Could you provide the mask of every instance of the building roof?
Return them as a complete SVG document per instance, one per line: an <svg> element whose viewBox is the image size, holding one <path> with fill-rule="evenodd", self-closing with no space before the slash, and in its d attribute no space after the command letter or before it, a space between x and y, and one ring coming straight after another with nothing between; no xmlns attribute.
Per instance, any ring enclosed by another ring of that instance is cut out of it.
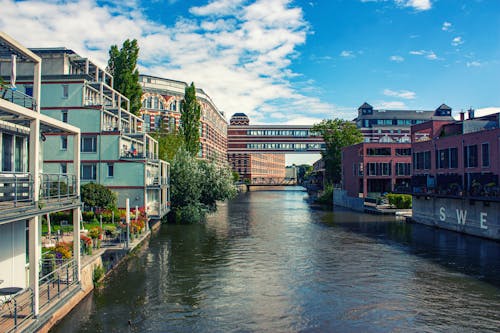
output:
<svg viewBox="0 0 500 333"><path fill-rule="evenodd" d="M369 109L367 108L373 109L373 107L369 104L366 102L364 102L363 105L362 105L357 109Z"/></svg>
<svg viewBox="0 0 500 333"><path fill-rule="evenodd" d="M249 117L244 113L236 113L231 116L233 117Z"/></svg>
<svg viewBox="0 0 500 333"><path fill-rule="evenodd" d="M435 111L428 111L406 110L373 110L372 114L359 115L357 119L409 119L422 120L420 119L429 120L433 119L440 120L451 120L454 118L450 116L434 116Z"/></svg>

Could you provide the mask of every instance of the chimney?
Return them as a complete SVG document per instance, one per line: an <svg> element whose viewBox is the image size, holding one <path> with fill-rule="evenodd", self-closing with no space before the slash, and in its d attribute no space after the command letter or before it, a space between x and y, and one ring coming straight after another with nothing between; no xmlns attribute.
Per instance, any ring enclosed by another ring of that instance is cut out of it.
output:
<svg viewBox="0 0 500 333"><path fill-rule="evenodd" d="M460 121L464 121L465 116L465 112L462 110L460 113Z"/></svg>
<svg viewBox="0 0 500 333"><path fill-rule="evenodd" d="M474 109L470 108L468 111L468 118L469 120L474 119Z"/></svg>

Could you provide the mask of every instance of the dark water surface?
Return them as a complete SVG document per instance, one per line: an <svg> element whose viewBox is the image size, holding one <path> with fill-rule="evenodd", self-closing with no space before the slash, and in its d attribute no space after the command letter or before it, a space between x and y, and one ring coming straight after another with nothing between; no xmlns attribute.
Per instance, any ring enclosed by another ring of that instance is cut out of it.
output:
<svg viewBox="0 0 500 333"><path fill-rule="evenodd" d="M231 202L222 205L206 224L186 226L164 225L158 234L152 237L149 246L116 270L106 282L106 287L85 299L53 332L476 332L500 332L500 243L480 239L418 225L407 224L394 218L363 214L337 209L333 212L314 209L304 200L305 192L289 189L285 191L262 191L246 193Z"/></svg>

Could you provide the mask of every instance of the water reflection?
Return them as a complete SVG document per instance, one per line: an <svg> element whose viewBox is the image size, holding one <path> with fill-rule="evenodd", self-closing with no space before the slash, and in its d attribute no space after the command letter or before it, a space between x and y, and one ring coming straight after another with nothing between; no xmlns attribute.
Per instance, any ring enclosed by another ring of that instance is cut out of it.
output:
<svg viewBox="0 0 500 333"><path fill-rule="evenodd" d="M149 247L116 270L105 289L88 299L54 331L107 332L135 331L166 332L320 332L328 331L351 332L367 331L372 332L496 331L500 325L499 258L500 244L450 232L402 222L390 217L361 214L344 210L326 211L311 208L300 191L260 191L242 194L238 199L221 206L205 225L180 226L172 225L163 226L159 234L152 239Z"/></svg>

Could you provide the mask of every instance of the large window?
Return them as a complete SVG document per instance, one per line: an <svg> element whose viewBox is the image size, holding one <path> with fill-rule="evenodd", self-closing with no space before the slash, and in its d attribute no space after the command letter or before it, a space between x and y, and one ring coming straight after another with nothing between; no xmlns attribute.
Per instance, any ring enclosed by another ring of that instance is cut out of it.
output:
<svg viewBox="0 0 500 333"><path fill-rule="evenodd" d="M472 168L473 167L477 167L478 165L478 149L477 145L472 145L468 146L464 146L464 167Z"/></svg>
<svg viewBox="0 0 500 333"><path fill-rule="evenodd" d="M411 156L411 148L397 148L396 151L396 155L399 156Z"/></svg>
<svg viewBox="0 0 500 333"><path fill-rule="evenodd" d="M489 143L483 143L482 146L482 166L485 167L489 167L490 165L490 154Z"/></svg>
<svg viewBox="0 0 500 333"><path fill-rule="evenodd" d="M90 164L81 164L81 179L84 180L96 180L96 164L92 164L94 163Z"/></svg>
<svg viewBox="0 0 500 333"><path fill-rule="evenodd" d="M413 158L414 168L417 169L426 169L426 170L430 169L431 165L431 153L430 151L427 151L423 152L413 153Z"/></svg>
<svg viewBox="0 0 500 333"><path fill-rule="evenodd" d="M15 138L15 142L14 159L15 172L23 172L24 160L23 155L24 157L24 138L16 136Z"/></svg>
<svg viewBox="0 0 500 333"><path fill-rule="evenodd" d="M13 157L13 135L5 133L3 133L2 136L2 171L13 171L12 159Z"/></svg>
<svg viewBox="0 0 500 333"><path fill-rule="evenodd" d="M391 164L389 163L367 163L367 166L368 176L390 176L391 174Z"/></svg>
<svg viewBox="0 0 500 333"><path fill-rule="evenodd" d="M95 136L82 136L81 141L81 152L96 152L97 142L97 137Z"/></svg>
<svg viewBox="0 0 500 333"><path fill-rule="evenodd" d="M396 163L396 175L401 176L407 176L411 175L411 164L409 163Z"/></svg>
<svg viewBox="0 0 500 333"><path fill-rule="evenodd" d="M450 158L450 168L458 168L458 148L450 148L450 154L449 152Z"/></svg>
<svg viewBox="0 0 500 333"><path fill-rule="evenodd" d="M390 156L391 154L391 148L385 147L381 147L383 148L367 148L367 155L370 156Z"/></svg>

